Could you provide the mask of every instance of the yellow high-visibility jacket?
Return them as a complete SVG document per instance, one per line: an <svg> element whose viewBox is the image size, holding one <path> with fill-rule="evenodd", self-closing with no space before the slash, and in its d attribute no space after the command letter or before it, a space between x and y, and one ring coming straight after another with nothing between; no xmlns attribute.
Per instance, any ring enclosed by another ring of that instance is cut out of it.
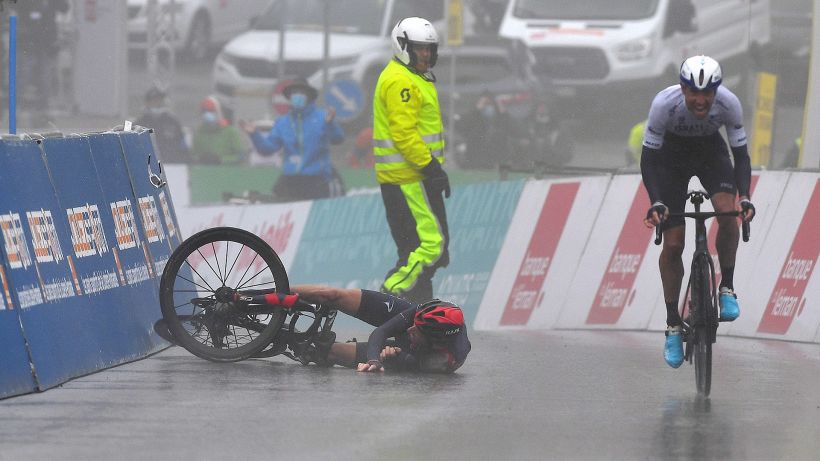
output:
<svg viewBox="0 0 820 461"><path fill-rule="evenodd" d="M381 73L376 86L373 103L373 148L377 181L381 183L401 185L421 181L423 177L419 170L428 164L433 157L443 164L445 143L442 118L436 89L434 83L412 71L393 58Z"/></svg>

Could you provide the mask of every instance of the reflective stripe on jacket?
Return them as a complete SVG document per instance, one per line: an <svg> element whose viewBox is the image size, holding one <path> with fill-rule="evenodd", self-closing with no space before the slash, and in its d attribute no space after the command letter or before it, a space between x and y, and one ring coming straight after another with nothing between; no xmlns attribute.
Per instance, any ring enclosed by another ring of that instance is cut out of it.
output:
<svg viewBox="0 0 820 461"><path fill-rule="evenodd" d="M436 88L434 84L395 60L391 60L382 72L376 85L373 104L373 151L375 159L375 169L378 183L406 184L423 180L423 175L418 171L428 164L432 157L436 157L440 162L444 163L444 145L443 126Z"/></svg>

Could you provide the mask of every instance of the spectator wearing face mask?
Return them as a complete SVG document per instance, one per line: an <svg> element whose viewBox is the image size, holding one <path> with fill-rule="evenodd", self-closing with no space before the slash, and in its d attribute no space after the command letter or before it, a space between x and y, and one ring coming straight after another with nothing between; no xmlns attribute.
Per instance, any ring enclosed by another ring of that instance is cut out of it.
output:
<svg viewBox="0 0 820 461"><path fill-rule="evenodd" d="M484 91L477 101L474 109L464 115L457 125L459 132L463 137L466 143L465 164L466 168L488 169L497 167L499 163L504 163L509 160L508 156L512 149L513 123L511 117L497 102L494 97L489 91Z"/></svg>
<svg viewBox="0 0 820 461"><path fill-rule="evenodd" d="M190 154L183 127L179 119L170 109L167 104L167 93L158 87L153 87L145 93L145 110L135 123L141 126L153 129L155 134L156 148L159 152L159 159L165 163L190 163Z"/></svg>
<svg viewBox="0 0 820 461"><path fill-rule="evenodd" d="M319 108L315 103L318 92L303 79L298 79L283 89L283 95L289 100L290 111L276 119L269 133L258 132L249 122L240 122L240 126L248 133L257 151L263 155L272 155L282 150L284 156L281 175L274 186L273 191L276 199L281 201L298 200L309 200L344 195L343 185L331 162L329 145L341 143L344 139L344 131L335 120L335 111L332 107L325 109Z"/></svg>
<svg viewBox="0 0 820 461"><path fill-rule="evenodd" d="M246 153L241 131L224 117L220 103L215 96L207 96L200 104L201 122L193 136L193 146L192 153L196 162L208 164L237 164L243 161Z"/></svg>

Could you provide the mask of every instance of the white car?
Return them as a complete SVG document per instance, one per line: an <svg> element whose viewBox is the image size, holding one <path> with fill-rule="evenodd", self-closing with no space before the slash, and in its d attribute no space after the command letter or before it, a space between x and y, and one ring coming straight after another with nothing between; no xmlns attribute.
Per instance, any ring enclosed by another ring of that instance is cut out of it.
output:
<svg viewBox="0 0 820 461"><path fill-rule="evenodd" d="M312 85L320 88L323 80L324 36L323 20L325 0L275 0L265 12L256 19L253 29L228 42L214 62L213 77L216 93L229 102L238 118L255 119L275 116L271 107L272 92L279 79L280 31L283 17L285 24L283 80L299 77L307 78ZM364 95L363 114L369 114L369 103L376 79L391 56L388 34L400 18L415 16L424 17L435 23L443 18L443 4L441 0L344 0L330 3L330 22L328 81L343 79L355 81Z"/></svg>
<svg viewBox="0 0 820 461"><path fill-rule="evenodd" d="M202 60L213 45L220 45L251 27L252 19L262 13L271 0L156 0L163 13L170 13L172 7L176 32L173 36L175 49L180 50L195 60ZM129 49L143 49L147 47L148 36L147 29L147 0L127 0L128 30L128 39Z"/></svg>

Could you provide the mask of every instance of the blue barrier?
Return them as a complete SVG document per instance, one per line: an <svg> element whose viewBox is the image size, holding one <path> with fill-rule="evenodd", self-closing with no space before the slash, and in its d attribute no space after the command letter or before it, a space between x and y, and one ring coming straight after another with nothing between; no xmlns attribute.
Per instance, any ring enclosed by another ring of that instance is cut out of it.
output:
<svg viewBox="0 0 820 461"><path fill-rule="evenodd" d="M159 317L158 276L180 237L172 203L167 191L151 184L147 160L154 152L149 132L140 132L114 132L37 140L5 139L0 143L0 226L3 240L0 279L4 288L0 310L0 397L50 388L72 378L144 356L166 346L152 331L152 323Z"/></svg>

